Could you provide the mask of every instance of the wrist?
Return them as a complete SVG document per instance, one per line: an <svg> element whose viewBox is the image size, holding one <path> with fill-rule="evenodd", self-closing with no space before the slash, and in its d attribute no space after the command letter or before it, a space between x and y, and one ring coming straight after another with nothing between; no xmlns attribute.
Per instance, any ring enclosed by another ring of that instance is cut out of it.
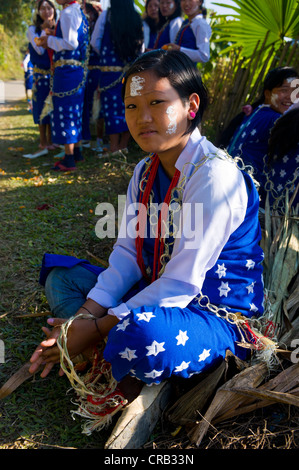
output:
<svg viewBox="0 0 299 470"><path fill-rule="evenodd" d="M99 327L97 322L98 320L98 318L94 318L93 320L95 325L95 327L99 337L99 339L104 339L104 337Z"/></svg>

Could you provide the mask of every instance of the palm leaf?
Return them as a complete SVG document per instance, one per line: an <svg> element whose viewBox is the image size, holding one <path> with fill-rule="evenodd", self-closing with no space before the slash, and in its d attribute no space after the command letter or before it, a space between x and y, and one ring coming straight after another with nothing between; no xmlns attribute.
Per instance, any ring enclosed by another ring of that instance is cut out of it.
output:
<svg viewBox="0 0 299 470"><path fill-rule="evenodd" d="M220 3L212 3L225 8L231 8L236 13L232 15L233 19L222 23L218 31L219 36L217 41L226 41L230 43L232 47L242 47L244 56L250 57L258 41L262 42L269 31L266 47L275 44L279 47L286 38L295 39L299 36L299 5L298 0L234 0L235 6L230 6ZM222 17L225 15L217 15Z"/></svg>

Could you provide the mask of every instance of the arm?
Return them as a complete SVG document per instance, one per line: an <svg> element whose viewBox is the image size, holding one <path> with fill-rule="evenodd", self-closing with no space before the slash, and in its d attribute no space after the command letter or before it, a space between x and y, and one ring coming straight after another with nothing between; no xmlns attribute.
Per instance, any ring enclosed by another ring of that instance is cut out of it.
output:
<svg viewBox="0 0 299 470"><path fill-rule="evenodd" d="M97 318L97 323L92 319L82 319L74 320L68 332L68 349L70 357L74 357L91 346L97 343L107 335L112 327L119 321L116 316L106 315L109 305L119 305L119 300L142 275L136 261L135 246L135 239L122 237L118 241L114 249L110 258L110 266L100 275L96 285L89 294L87 299L82 308L78 310L77 314L90 312L93 316ZM33 374L44 363L44 368L41 376L46 377L55 364L59 362L60 358L60 353L56 343L60 333L60 327L67 319L49 319L47 323L55 328L51 331L47 328L42 328L47 337L46 341L42 341L33 354L30 360L32 364L29 370ZM127 206L136 199L139 177L139 172L137 167L129 186L127 201ZM125 234L124 226L127 222L123 217L122 226ZM136 166L142 169L143 165Z"/></svg>
<svg viewBox="0 0 299 470"><path fill-rule="evenodd" d="M162 276L126 302L114 308L108 309L108 314L115 314L120 320L129 313L131 309L144 305L155 305L169 307L178 306L182 308L186 307L200 291L207 271L214 265L231 234L244 221L247 205L247 191L241 172L234 167L234 165L217 159L213 169L207 162L191 179L187 185L184 193L182 214L185 230L181 230L183 235L175 240L173 253ZM191 231L185 229L191 226L191 212L187 209L200 203L202 210L202 218L200 212L199 223L202 227L202 231L193 242L190 238Z"/></svg>
<svg viewBox="0 0 299 470"><path fill-rule="evenodd" d="M34 40L35 38L39 38L40 36L37 34L34 26L30 26L27 32L27 37L31 45L38 54L41 55L45 52L45 48L43 47L37 46ZM40 37L45 36L45 34L43 30Z"/></svg>
<svg viewBox="0 0 299 470"><path fill-rule="evenodd" d="M63 37L59 38L55 36L48 36L48 47L52 49L57 52L64 50L75 50L78 46L78 33L77 33L82 21L82 18L80 10L70 9L72 8L68 8L62 11L60 19L60 24L62 32Z"/></svg>
<svg viewBox="0 0 299 470"><path fill-rule="evenodd" d="M195 62L202 62L204 63L208 61L210 56L210 45L211 29L209 25L206 21L201 18L199 18L190 24L196 38L196 43L197 49L194 50L183 47L180 48L180 50L190 57L189 58Z"/></svg>
<svg viewBox="0 0 299 470"><path fill-rule="evenodd" d="M181 17L177 17L170 22L170 42L173 44L177 35L177 34L181 27L183 22L183 18Z"/></svg>
<svg viewBox="0 0 299 470"><path fill-rule="evenodd" d="M95 25L91 38L90 43L94 50L100 55L102 37L103 37L106 20L107 14L107 10L105 10L105 11L101 13L96 22Z"/></svg>

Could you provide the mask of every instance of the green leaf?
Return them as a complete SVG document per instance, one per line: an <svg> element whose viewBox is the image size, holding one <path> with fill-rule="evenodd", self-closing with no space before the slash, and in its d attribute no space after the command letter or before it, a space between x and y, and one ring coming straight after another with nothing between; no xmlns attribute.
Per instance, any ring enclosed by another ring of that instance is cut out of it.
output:
<svg viewBox="0 0 299 470"><path fill-rule="evenodd" d="M235 6L231 6L221 3L213 3L225 8L230 8L234 10L233 18L221 24L221 28L219 28L217 41L226 41L234 47L243 47L243 54L247 57L251 56L258 41L263 42L268 32L268 37L265 46L273 44L279 46L285 39L297 39L299 35L299 5L298 0L234 0Z"/></svg>

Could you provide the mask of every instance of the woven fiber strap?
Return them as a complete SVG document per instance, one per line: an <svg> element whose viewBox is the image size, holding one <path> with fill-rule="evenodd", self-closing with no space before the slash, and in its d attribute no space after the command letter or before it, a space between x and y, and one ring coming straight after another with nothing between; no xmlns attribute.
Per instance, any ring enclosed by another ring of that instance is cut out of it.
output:
<svg viewBox="0 0 299 470"><path fill-rule="evenodd" d="M71 65L77 66L84 67L84 63L81 62L74 59L68 59L70 60L64 59L60 59L62 60L55 61L53 64L53 68L60 67L64 66Z"/></svg>
<svg viewBox="0 0 299 470"><path fill-rule="evenodd" d="M123 67L119 66L100 66L100 70L103 72L121 72L123 71Z"/></svg>
<svg viewBox="0 0 299 470"><path fill-rule="evenodd" d="M33 73L37 74L48 75L52 72L51 71L50 69L41 69L35 66L34 65L33 72Z"/></svg>

